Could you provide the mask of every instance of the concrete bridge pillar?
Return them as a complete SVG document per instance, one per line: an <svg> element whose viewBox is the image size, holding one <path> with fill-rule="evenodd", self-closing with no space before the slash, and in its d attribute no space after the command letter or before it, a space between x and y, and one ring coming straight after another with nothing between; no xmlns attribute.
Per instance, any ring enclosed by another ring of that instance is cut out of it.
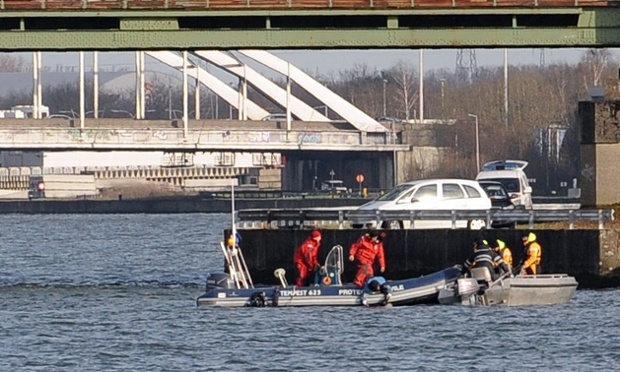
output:
<svg viewBox="0 0 620 372"><path fill-rule="evenodd" d="M616 90L615 94L618 99L600 102L579 102L579 119L581 130L581 170L580 174L581 200L582 206L591 206L610 205L620 203L620 189L618 185L618 169L617 164L620 157L620 129L618 122L617 108L620 101L620 94Z"/></svg>

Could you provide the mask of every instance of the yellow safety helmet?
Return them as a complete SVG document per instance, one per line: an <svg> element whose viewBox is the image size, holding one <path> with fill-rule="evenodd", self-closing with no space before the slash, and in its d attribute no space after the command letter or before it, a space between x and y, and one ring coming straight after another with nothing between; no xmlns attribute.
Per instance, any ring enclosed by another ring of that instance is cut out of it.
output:
<svg viewBox="0 0 620 372"><path fill-rule="evenodd" d="M506 247L506 243L503 241L499 239L495 240L497 241L497 246L498 246L500 250L505 248Z"/></svg>
<svg viewBox="0 0 620 372"><path fill-rule="evenodd" d="M531 243L535 241L536 241L536 235L532 232L531 231L528 235L523 237L523 239L526 244Z"/></svg>

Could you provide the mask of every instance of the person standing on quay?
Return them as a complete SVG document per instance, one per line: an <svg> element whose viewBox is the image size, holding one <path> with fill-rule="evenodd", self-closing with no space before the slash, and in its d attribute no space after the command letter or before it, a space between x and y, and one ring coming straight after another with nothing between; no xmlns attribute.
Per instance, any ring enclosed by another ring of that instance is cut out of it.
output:
<svg viewBox="0 0 620 372"><path fill-rule="evenodd" d="M374 276L374 271L373 267L375 260L378 260L380 267L380 272L383 273L386 267L383 243L382 241L385 236L385 233L379 234L376 230L365 234L355 243L351 245L349 253L349 260L352 261L356 260L358 264L358 269L353 283L360 287L364 285L367 279Z"/></svg>
<svg viewBox="0 0 620 372"><path fill-rule="evenodd" d="M318 253L320 246L322 237L320 231L314 229L310 235L299 247L295 252L293 261L294 261L297 271L296 286L308 286L309 284L308 279L311 272L315 272L320 266L318 259Z"/></svg>

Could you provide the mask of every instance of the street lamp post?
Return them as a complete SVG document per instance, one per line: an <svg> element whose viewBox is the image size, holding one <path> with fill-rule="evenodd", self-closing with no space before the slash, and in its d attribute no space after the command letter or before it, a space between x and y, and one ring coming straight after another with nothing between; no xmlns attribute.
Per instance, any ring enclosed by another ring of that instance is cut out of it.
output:
<svg viewBox="0 0 620 372"><path fill-rule="evenodd" d="M475 126L476 146L476 159L477 173L481 172L480 171L480 158L479 137L479 125L478 116L473 114L468 114L468 117L473 117L475 120Z"/></svg>
<svg viewBox="0 0 620 372"><path fill-rule="evenodd" d="M383 79L383 116L385 117L387 114L387 106L386 95L386 91L387 79Z"/></svg>
<svg viewBox="0 0 620 372"><path fill-rule="evenodd" d="M396 122L392 121L392 133L393 155L393 186L396 186L398 182L398 170L397 159L396 142L397 136L396 132L395 123Z"/></svg>
<svg viewBox="0 0 620 372"><path fill-rule="evenodd" d="M446 117L445 113L444 96L444 88L446 80L447 79L440 79L441 87L441 104L442 114L442 118L444 118Z"/></svg>

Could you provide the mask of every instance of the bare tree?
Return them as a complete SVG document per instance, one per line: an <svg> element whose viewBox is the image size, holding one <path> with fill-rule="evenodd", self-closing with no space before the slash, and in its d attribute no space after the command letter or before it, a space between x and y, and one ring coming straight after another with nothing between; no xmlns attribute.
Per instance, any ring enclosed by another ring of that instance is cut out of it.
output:
<svg viewBox="0 0 620 372"><path fill-rule="evenodd" d="M416 82L417 74L411 65L406 64L404 61L399 61L394 68L390 69L388 74L391 79L395 83L398 88L396 94L403 108L403 116L407 121L411 118L410 114L418 99L419 95L416 90L417 86Z"/></svg>
<svg viewBox="0 0 620 372"><path fill-rule="evenodd" d="M585 51L580 62L584 70L583 80L586 91L589 86L596 86L600 85L602 77L609 64L612 55L609 49L605 48L592 48Z"/></svg>
<svg viewBox="0 0 620 372"><path fill-rule="evenodd" d="M11 56L10 54L0 54L0 72L20 72L24 71L24 62L23 58Z"/></svg>

